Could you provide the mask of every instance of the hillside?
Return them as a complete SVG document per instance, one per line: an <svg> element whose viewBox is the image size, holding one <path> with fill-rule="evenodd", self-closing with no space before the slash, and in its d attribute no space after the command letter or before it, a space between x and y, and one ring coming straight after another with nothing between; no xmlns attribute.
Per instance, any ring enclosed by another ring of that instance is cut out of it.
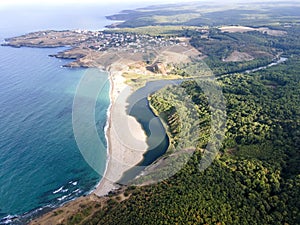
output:
<svg viewBox="0 0 300 225"><path fill-rule="evenodd" d="M180 38L186 41L200 52L199 56L190 55L190 60L176 64L169 73L189 79L176 86L168 86L149 96L148 100L151 107L165 125L170 141L170 146L166 153L158 159L128 186L122 186L117 190L100 199L91 197L81 205L77 202L51 212L32 224L206 224L258 224L283 224L287 225L300 224L300 45L299 3L291 2L279 2L275 5L261 2L253 4L249 3L226 6L202 3L196 6L186 5L171 6L173 10L168 10L169 6L153 6L146 8L123 12L108 18L116 20L127 20L112 32L123 32ZM209 72L215 75L214 81L221 87L226 103L225 111L227 115L224 140L221 148L211 166L204 170L199 167L209 141L213 108L209 106L207 96L195 81L203 66L208 66ZM188 161L178 173L158 183L150 184L155 178L163 176L183 161ZM164 64L158 63L149 65L151 70L167 73ZM286 57L287 61L269 67L265 67L280 57ZM125 74L128 83L134 87L135 77ZM194 105L192 109L186 107L182 100L192 100ZM255 72L247 70L264 67ZM192 156L187 159L186 153ZM137 77L141 80L146 77Z"/></svg>

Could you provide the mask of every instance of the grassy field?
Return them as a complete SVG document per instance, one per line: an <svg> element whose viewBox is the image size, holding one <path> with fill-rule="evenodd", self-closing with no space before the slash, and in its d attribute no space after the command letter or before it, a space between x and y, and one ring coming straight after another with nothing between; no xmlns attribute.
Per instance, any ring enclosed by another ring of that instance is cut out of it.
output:
<svg viewBox="0 0 300 225"><path fill-rule="evenodd" d="M163 80L182 79L182 76L177 75L173 74L165 75L159 74L155 74L148 76L143 75L145 74L139 74L130 72L126 72L122 74L124 76L126 80L126 84L127 84L133 88L135 90L136 90L144 86L146 83L147 82L155 80Z"/></svg>
<svg viewBox="0 0 300 225"><path fill-rule="evenodd" d="M133 28L153 25L151 26L160 25L166 26L173 25L196 26L210 26L233 25L256 26L268 25L270 26L293 22L299 23L300 19L299 10L300 12L300 3L295 1L281 1L276 3L268 2L255 2L255 4L244 2L235 2L235 4L228 4L217 2L205 2L189 4L173 5L169 5L157 7L153 6L135 10L125 11L120 14L109 16L108 19L122 20L126 20L125 22L118 25L118 27L128 27Z"/></svg>
<svg viewBox="0 0 300 225"><path fill-rule="evenodd" d="M195 30L199 29L199 27L193 26L165 26L155 25L153 26L145 26L134 28L125 28L111 29L107 30L108 32L125 33L133 33L149 35L154 36L183 36L187 29L188 30ZM207 29L207 27L203 27L203 29Z"/></svg>

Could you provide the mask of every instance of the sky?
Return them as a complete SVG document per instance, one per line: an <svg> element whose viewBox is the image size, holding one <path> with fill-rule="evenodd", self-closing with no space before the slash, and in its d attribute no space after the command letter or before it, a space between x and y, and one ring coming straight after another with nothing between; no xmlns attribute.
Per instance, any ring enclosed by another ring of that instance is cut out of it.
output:
<svg viewBox="0 0 300 225"><path fill-rule="evenodd" d="M75 4L90 4L88 3L95 4L116 4L121 3L124 5L125 1L127 3L146 3L144 4L151 3L163 4L166 3L182 3L200 1L205 1L206 0L6 0L0 0L0 7L6 6L21 5L43 4L48 5L46 4L54 5ZM248 0L224 0L222 2L234 3L246 1ZM262 1L268 2L272 1L276 2L277 1L282 1L280 0L255 0L257 1L264 2ZM218 1L216 0L212 0L213 1Z"/></svg>
<svg viewBox="0 0 300 225"><path fill-rule="evenodd" d="M57 5L70 4L87 4L91 3L96 4L94 3L101 4L113 4L124 3L125 1L129 3L136 3L134 2L141 3L143 2L148 3L176 3L181 2L179 3L188 2L192 2L196 0L147 0L142 1L140 0L113 0L63 0L0 0L0 6L5 6L22 5L43 4Z"/></svg>

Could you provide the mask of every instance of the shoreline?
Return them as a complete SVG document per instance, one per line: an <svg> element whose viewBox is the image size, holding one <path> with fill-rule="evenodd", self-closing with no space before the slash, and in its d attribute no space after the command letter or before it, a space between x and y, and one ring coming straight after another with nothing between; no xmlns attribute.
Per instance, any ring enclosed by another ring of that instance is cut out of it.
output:
<svg viewBox="0 0 300 225"><path fill-rule="evenodd" d="M105 137L107 141L107 158L105 171L101 179L91 194L94 194L98 196L105 196L111 191L118 188L118 184L115 183L121 179L124 173L138 164L143 158L144 153L148 150L148 146L146 141L147 137L140 123L133 117L127 114L126 110L127 106L127 99L133 92L131 88L125 83L125 79L122 75L125 68L114 68L122 65L119 63L115 63L109 67L107 71L109 74L108 78L110 83L110 88L109 92L110 104L107 111L107 122L105 126ZM131 136L122 133L131 131ZM125 126L124 132L121 132L124 127L123 125L127 125L128 127Z"/></svg>
<svg viewBox="0 0 300 225"><path fill-rule="evenodd" d="M116 66L128 67L124 61L124 64L118 63L113 64L106 70L110 84L109 96L110 100L110 104L107 110L107 121L104 129L107 142L107 148L106 167L103 176L96 186L85 196L81 196L64 203L57 207L51 209L45 213L42 213L36 217L28 221L30 225L37 224L44 224L48 221L57 221L57 217L53 217L53 210L56 211L65 208L71 207L73 211L79 207L80 209L80 204L87 204L91 202L97 203L102 201L102 196L105 202L105 197L109 192L119 188L119 184L115 184L122 178L123 173L137 165L143 160L144 156L148 149L148 146L146 141L147 137L145 132L140 124L134 117L127 115L126 108L127 104L126 100L134 91L125 82L125 78L122 76L123 72L128 70L128 68L112 68ZM128 132L124 135L128 138L124 143L120 144L119 133L115 132L122 130L123 124L119 123L121 120L125 121L129 127L132 135L127 136ZM116 118L121 114L121 118ZM63 217L58 219L62 221ZM120 99L120 93L122 97Z"/></svg>
<svg viewBox="0 0 300 225"><path fill-rule="evenodd" d="M107 118L106 123L104 129L105 138L107 143L106 153L107 153L106 159L106 163L104 173L102 177L95 187L94 188L89 194L96 194L97 189L100 189L103 182L102 182L107 172L109 164L110 156L111 152L110 151L110 144L108 132L109 132L109 128L111 123L110 118L111 120L111 111L113 103L112 95L113 89L113 85L112 77L110 72L106 70L106 71L108 74L108 78L110 85L109 92L109 96L110 102L109 106L107 110Z"/></svg>
<svg viewBox="0 0 300 225"><path fill-rule="evenodd" d="M105 169L104 173L102 177L94 189L90 194L96 194L98 197L99 195L95 192L98 192L105 187L105 177L109 169L109 163L111 154L110 141L109 131L111 124L111 114L113 103L113 97L112 99L113 93L113 88L114 84L112 78L111 73L110 71L106 71L108 74L109 84L110 82L109 95L110 103L108 108L107 111L107 120L104 128L105 138L107 142L107 147L106 151L107 153Z"/></svg>

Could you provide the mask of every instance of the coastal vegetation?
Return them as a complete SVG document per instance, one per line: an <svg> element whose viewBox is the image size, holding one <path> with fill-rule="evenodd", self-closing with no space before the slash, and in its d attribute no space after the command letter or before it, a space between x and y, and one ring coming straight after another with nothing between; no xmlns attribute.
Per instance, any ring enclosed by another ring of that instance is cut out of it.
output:
<svg viewBox="0 0 300 225"><path fill-rule="evenodd" d="M300 158L299 149L300 97L299 63L299 57L289 60L284 64L262 71L251 74L237 74L219 79L227 102L227 111L228 117L226 137L220 154L210 167L204 171L199 171L199 162L201 158L201 148L206 143L209 130L209 110L202 92L195 83L188 81L183 83L179 86L185 89L198 107L201 124L201 132L198 140L200 148L196 150L185 166L174 176L160 183L146 186L129 187L123 191L125 195L130 197L122 202L110 201L107 206L94 213L90 219L84 220L84 224L155 224L184 224L298 224L300 220L299 202L300 192ZM179 87L171 87L176 90L170 94L170 86L154 94L151 98L151 104L169 125L172 141L176 143L176 135L180 125L171 106L175 100L174 92L180 94ZM186 136L187 139L195 137Z"/></svg>
<svg viewBox="0 0 300 225"><path fill-rule="evenodd" d="M227 119L225 140L219 154L210 167L203 171L199 171L199 163L203 155L202 150L209 139L210 123L210 113L205 95L194 81L186 81L178 86L170 86L163 89L150 96L149 100L153 109L161 118L168 127L168 133L171 140L171 146L163 159L173 160L176 155L172 146L180 145L178 141L179 130L183 130L186 143L192 143L179 148L179 152L190 151L189 145L195 146L192 155L178 173L162 182L156 184L146 185L148 180L144 177L140 178L142 185L124 187L111 193L103 204L88 214L88 210L80 209L71 216L64 217L64 224L96 224L300 224L300 192L300 156L299 152L300 128L300 99L299 56L294 55L284 63L259 71L251 73L234 73L227 76L221 76L217 79L222 88L227 104ZM185 114L183 118L178 118L178 112L183 107L180 101L183 91L188 94L195 104L195 117ZM198 127L202 131L189 134L182 125L183 119ZM166 172L159 169L159 159L156 168L153 172L157 174ZM285 54L290 50L286 49Z"/></svg>
<svg viewBox="0 0 300 225"><path fill-rule="evenodd" d="M146 35L157 36L183 36L186 34L187 30L191 30L191 31L199 29L199 27L197 26L162 26L159 25L155 26L145 26L133 28L127 28L110 29L105 32L126 33L134 33Z"/></svg>
<svg viewBox="0 0 300 225"><path fill-rule="evenodd" d="M140 88L145 85L148 81L160 79L171 79L169 80L176 79L181 79L182 77L182 76L174 74L168 75L169 76L164 76L160 74L156 74L145 76L145 74L131 73L125 72L124 71L123 76L126 80L126 84L127 84L133 88L134 90L138 90L136 89Z"/></svg>
<svg viewBox="0 0 300 225"><path fill-rule="evenodd" d="M261 3L228 7L222 5L205 7L186 5L177 6L170 10L165 6L128 11L108 18L126 21L115 26L122 29L105 31L116 37L125 36L147 40L158 40L157 46L164 43L168 50L180 43L189 49L172 49L171 54L165 48L154 55L153 50L139 56L135 63L128 63L128 70L122 73L128 85L136 89L150 80L180 78L184 81L179 85L166 87L148 96L151 109L160 118L166 129L170 142L168 150L128 186L122 186L100 199L91 198L83 205L76 202L72 214L69 210L70 206L56 210L47 216L54 221L58 217L61 224L237 224L283 224L287 225L300 224L300 74L300 42L299 5L292 6L288 3L280 2L277 6ZM214 80L222 89L226 104L227 121L225 128L225 137L220 150L210 167L203 171L199 166L210 138L212 114L207 97L194 79L214 76ZM150 184L154 179L163 177L178 165L182 166L179 172L158 183ZM250 70L267 65L281 57L287 57L287 61L255 72ZM196 48L197 54L186 55L182 54ZM184 55L184 61L174 56L175 52ZM132 56L126 50L123 56ZM123 48L114 46L114 50ZM247 27L233 26L239 24ZM96 58L100 61L106 57ZM106 66L111 64L108 59ZM231 26L224 29L224 25ZM192 106L186 106L190 102ZM90 66L94 64L83 64Z"/></svg>

